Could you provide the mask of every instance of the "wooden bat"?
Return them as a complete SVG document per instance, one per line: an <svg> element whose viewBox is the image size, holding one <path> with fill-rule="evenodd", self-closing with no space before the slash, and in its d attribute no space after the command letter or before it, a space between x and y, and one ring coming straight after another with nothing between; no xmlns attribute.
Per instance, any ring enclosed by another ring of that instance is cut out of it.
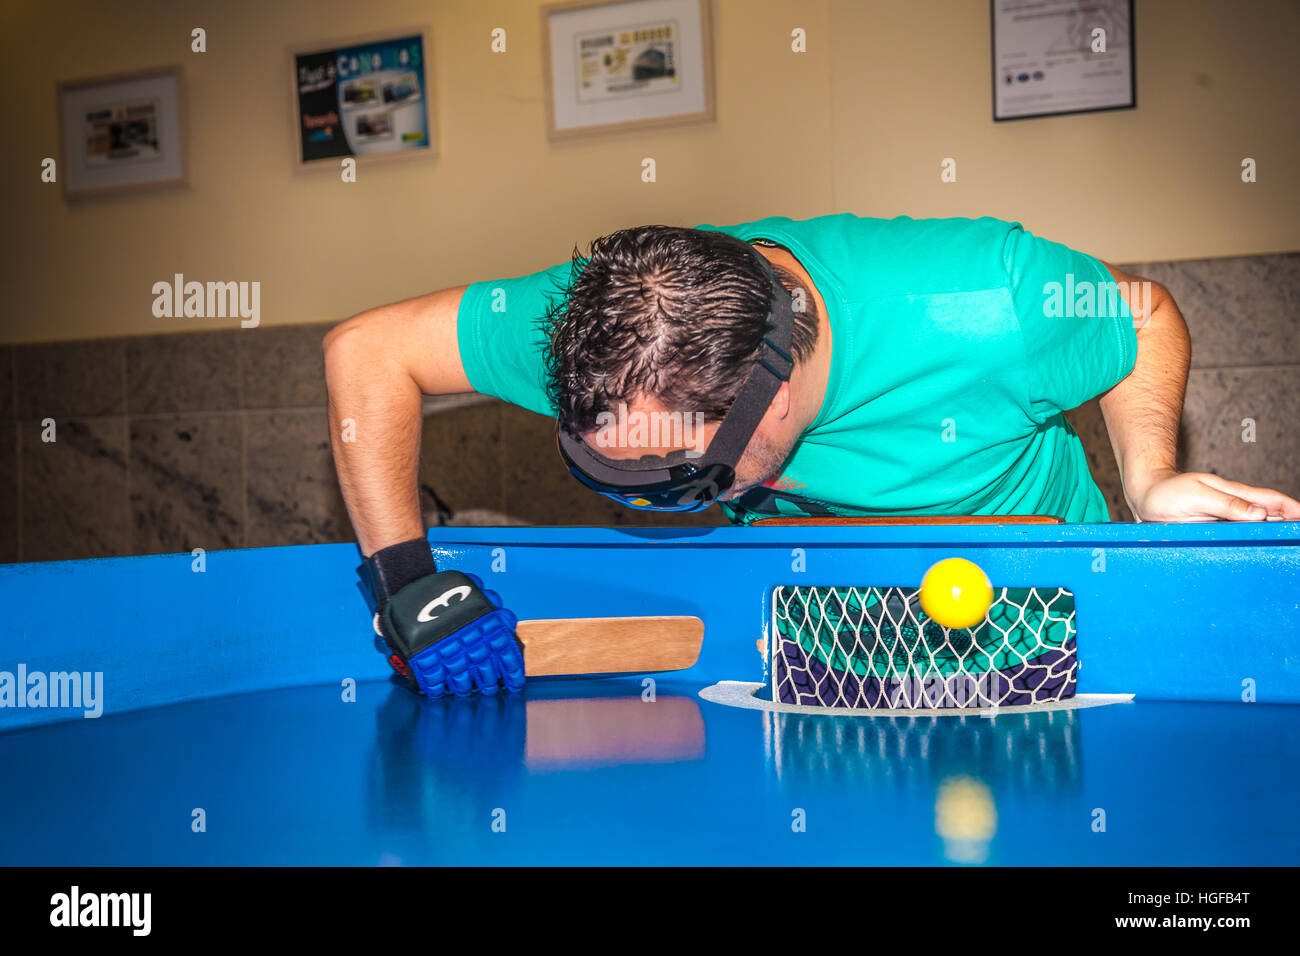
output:
<svg viewBox="0 0 1300 956"><path fill-rule="evenodd" d="M520 620L515 633L524 645L525 669L528 676L566 676L674 671L691 667L697 661L702 645L704 626L701 618L690 616L643 616Z"/></svg>

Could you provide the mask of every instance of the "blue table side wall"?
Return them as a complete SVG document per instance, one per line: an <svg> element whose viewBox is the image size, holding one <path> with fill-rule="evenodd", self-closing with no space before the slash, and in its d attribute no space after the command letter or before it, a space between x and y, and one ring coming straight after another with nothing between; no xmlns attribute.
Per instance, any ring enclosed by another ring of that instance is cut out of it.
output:
<svg viewBox="0 0 1300 956"><path fill-rule="evenodd" d="M881 528L642 529L538 528L435 529L431 534L443 565L479 573L522 618L695 613L706 621L706 641L697 665L675 676L701 682L762 679L762 663L755 643L768 627L770 591L777 584L916 586L926 568L941 557L959 555L981 563L996 586L1065 586L1076 592L1083 692L1129 692L1152 698L1236 701L1249 680L1259 701L1300 703L1296 649L1300 631L1300 523L1235 525L916 526ZM106 713L279 687L383 678L389 670L372 647L368 617L355 588L356 549L348 544L208 552L206 573L193 573L189 554L0 566L0 593L7 609L0 632L0 670L103 672ZM0 708L0 730L81 716L66 709Z"/></svg>

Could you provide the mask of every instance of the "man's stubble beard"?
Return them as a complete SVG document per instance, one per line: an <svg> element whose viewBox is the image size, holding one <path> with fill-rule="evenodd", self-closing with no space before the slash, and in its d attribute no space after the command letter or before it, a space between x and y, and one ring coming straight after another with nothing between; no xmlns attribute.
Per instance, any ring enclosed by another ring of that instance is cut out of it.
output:
<svg viewBox="0 0 1300 956"><path fill-rule="evenodd" d="M734 500L747 491L779 475L783 466L790 456L797 441L792 441L787 445L782 445L759 436L754 436L737 466L736 480L731 490L721 498L727 501Z"/></svg>

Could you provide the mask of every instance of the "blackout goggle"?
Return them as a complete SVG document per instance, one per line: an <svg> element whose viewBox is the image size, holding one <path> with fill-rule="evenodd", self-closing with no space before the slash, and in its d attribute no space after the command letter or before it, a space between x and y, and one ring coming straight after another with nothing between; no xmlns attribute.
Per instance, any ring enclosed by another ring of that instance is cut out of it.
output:
<svg viewBox="0 0 1300 956"><path fill-rule="evenodd" d="M794 320L791 296L773 275L771 304L767 327L751 372L704 453L688 449L675 451L666 456L648 455L633 459L612 459L601 454L563 427L557 429L557 445L569 471L588 488L634 509L682 512L702 511L733 487L739 460L782 382L788 381L793 368L791 348Z"/></svg>

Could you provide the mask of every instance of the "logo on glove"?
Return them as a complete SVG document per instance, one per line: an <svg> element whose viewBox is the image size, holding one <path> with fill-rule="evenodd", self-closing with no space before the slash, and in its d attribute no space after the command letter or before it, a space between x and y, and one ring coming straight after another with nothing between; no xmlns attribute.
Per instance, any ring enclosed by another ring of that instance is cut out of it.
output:
<svg viewBox="0 0 1300 956"><path fill-rule="evenodd" d="M450 608L454 599L457 603L465 600L471 595L471 588L465 584L448 590L424 606L417 616L417 621L424 623L434 620L438 615L433 612L435 608Z"/></svg>

